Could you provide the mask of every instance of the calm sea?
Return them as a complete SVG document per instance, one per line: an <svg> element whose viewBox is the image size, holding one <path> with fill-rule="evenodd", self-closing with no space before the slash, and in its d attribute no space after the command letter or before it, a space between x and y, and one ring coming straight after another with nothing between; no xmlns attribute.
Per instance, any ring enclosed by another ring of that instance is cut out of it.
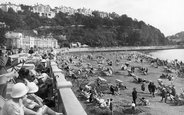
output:
<svg viewBox="0 0 184 115"><path fill-rule="evenodd" d="M156 57L160 59L166 59L171 60L178 59L176 60L184 62L184 49L173 49L169 50L160 50L152 52L149 53L154 57Z"/></svg>

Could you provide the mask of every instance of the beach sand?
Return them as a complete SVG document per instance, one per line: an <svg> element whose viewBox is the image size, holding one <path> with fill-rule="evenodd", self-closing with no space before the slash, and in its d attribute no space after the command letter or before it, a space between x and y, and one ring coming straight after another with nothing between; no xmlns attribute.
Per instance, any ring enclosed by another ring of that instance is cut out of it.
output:
<svg viewBox="0 0 184 115"><path fill-rule="evenodd" d="M129 111L131 103L132 103L132 96L131 94L134 87L137 89L138 95L137 103L139 102L139 98L144 97L150 101L150 105L148 106L136 106L137 114L142 115L183 115L184 111L183 106L179 106L175 105L168 99L167 103L163 102L160 102L161 98L162 97L157 94L158 90L156 92L156 96L154 97L149 94L147 86L148 86L148 83L146 83L146 89L143 94L141 90L141 84L137 83L134 82L134 78L131 76L129 76L127 70L120 70L121 66L125 64L127 62L129 62L130 66L141 67L148 68L148 71L149 70L147 75L145 75L136 68L134 74L139 77L154 82L156 86L158 86L158 82L157 81L162 73L166 73L163 66L158 66L158 68L156 68L150 65L150 64L151 63L144 59L142 64L139 60L139 62L135 62L135 59L130 60L132 61L127 60L129 54L135 53L136 54L137 52L130 51L126 52L101 52L93 53L93 57L100 55L104 56L105 58L113 61L113 65L112 66L113 70L113 74L110 76L104 76L96 72L93 76L88 78L88 81L86 81L85 82L94 81L97 77L99 75L110 83L114 85L116 84L114 79L118 79L124 82L122 83L128 88L124 90L120 90L121 95L117 95L105 94L101 97L104 99L112 98L113 99L114 109L114 115L132 114L134 114ZM93 108L98 108L99 111L99 106L95 104L92 104L88 102L80 96L80 92L78 91L79 87L77 87L85 81L80 81L76 82L69 78L66 79L68 80L72 80L74 87L72 88L76 96L79 100L86 111L88 115L96 115L92 109ZM177 73L171 73L174 77L173 83L176 87L177 93L181 93L182 92L179 88L184 88L184 79L182 78L178 78L176 74ZM92 60L86 58L84 59L83 57L83 65L87 65L85 64L90 63L96 69L98 65L96 59ZM69 63L70 67L76 70L80 68L73 65L79 61L74 59L73 60L74 63ZM68 56L75 55L85 57L83 56L91 53L89 53L69 53ZM115 59L121 54L121 56L123 56L118 65L115 64ZM169 85L172 83L167 79L162 79L164 83L164 84ZM78 75L76 76L80 78L84 75ZM107 66L107 63L104 63L103 66Z"/></svg>

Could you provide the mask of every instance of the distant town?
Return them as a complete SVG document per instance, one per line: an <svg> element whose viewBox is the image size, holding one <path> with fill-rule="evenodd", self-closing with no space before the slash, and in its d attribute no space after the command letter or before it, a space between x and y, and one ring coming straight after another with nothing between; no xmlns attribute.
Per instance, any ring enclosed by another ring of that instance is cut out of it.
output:
<svg viewBox="0 0 184 115"><path fill-rule="evenodd" d="M44 16L50 18L54 18L56 14L60 12L65 13L67 13L69 15L74 15L76 13L82 14L88 16L93 16L92 11L93 13L93 10L85 8L74 9L74 8L63 6L62 5L58 7L52 8L48 5L38 4L34 4L36 5L31 6L29 10L35 13L38 13L40 17L41 16ZM8 2L10 3L2 3L0 6L0 7L3 11L7 12L9 8L12 8L15 12L22 11L23 11L23 10L20 5L18 5ZM98 11L100 15L101 18L110 17L112 16L110 15L120 16L114 12L110 13L105 12L101 11Z"/></svg>
<svg viewBox="0 0 184 115"><path fill-rule="evenodd" d="M55 48L59 47L57 39L54 38L51 34L43 36L38 36L38 34L36 30L23 30L19 31L16 30L12 31L7 31L5 35L6 38L12 38L7 40L6 46L11 49L17 48L21 48L26 49L32 47L55 47ZM20 12L24 12L25 9L21 8L25 6L29 8L26 10L28 10L34 13L36 13L41 17L45 17L51 19L55 17L57 13L61 12L67 14L68 16L75 15L75 13L81 14L87 16L94 16L93 13L95 11L89 10L91 9L83 8L75 9L70 7L62 6L62 5L58 7L52 8L48 5L38 4L36 4L32 6L28 6L23 4L19 4L19 5L12 3L9 2L5 3L1 3L0 5L0 9L7 13L10 8L14 10L16 13ZM119 15L114 12L113 13L109 13L101 11L98 11L98 15L102 18L109 17L107 18L115 17L119 17ZM8 26L5 22L0 22L0 28L4 28ZM77 43L73 43L69 45L72 47L74 47L79 46L75 44L80 44L79 42ZM82 45L82 46L86 47L87 46L86 44ZM65 37L66 39L66 36L62 36Z"/></svg>

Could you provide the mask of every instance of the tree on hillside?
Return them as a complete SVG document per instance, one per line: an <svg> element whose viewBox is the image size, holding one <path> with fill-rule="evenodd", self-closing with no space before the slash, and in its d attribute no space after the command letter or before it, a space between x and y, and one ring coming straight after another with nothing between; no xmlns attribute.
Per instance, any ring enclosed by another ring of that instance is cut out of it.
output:
<svg viewBox="0 0 184 115"><path fill-rule="evenodd" d="M5 45L6 39L5 35L6 29L7 28L0 28L0 45Z"/></svg>
<svg viewBox="0 0 184 115"><path fill-rule="evenodd" d="M4 22L4 12L0 7L0 22Z"/></svg>
<svg viewBox="0 0 184 115"><path fill-rule="evenodd" d="M103 17L102 24L109 27L115 26L114 25L113 19L112 21L110 18L109 18L105 17L104 19Z"/></svg>
<svg viewBox="0 0 184 115"><path fill-rule="evenodd" d="M71 24L69 19L66 17L69 16L65 13L59 12L59 14L58 12L54 18L56 23L61 26L65 26L69 24Z"/></svg>
<svg viewBox="0 0 184 115"><path fill-rule="evenodd" d="M25 28L28 29L34 29L39 27L40 25L41 27L40 21L36 19L33 17L28 16L24 19L24 23L25 22L27 27Z"/></svg>
<svg viewBox="0 0 184 115"><path fill-rule="evenodd" d="M92 13L94 17L99 17L100 19L100 15L99 11L93 11Z"/></svg>
<svg viewBox="0 0 184 115"><path fill-rule="evenodd" d="M18 28L22 29L20 28L22 28L24 23L23 22L22 18L11 8L9 8L7 13L5 13L4 18L4 20L7 26L8 25L10 28L10 30L14 30Z"/></svg>
<svg viewBox="0 0 184 115"><path fill-rule="evenodd" d="M85 16L81 14L77 13L75 13L74 16L75 24L78 25L82 25L85 18Z"/></svg>

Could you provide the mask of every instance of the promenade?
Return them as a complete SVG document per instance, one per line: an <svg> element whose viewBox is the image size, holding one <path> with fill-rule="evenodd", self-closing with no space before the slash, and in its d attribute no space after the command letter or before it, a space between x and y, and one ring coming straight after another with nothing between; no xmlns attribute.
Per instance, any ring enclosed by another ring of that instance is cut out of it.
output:
<svg viewBox="0 0 184 115"><path fill-rule="evenodd" d="M139 47L135 46L137 47L133 47L129 46L131 47L103 47L99 48L99 47L94 48L88 47L90 48L74 48L66 49L68 48L63 48L63 50L66 50L70 52L101 52L116 51L135 51L150 50L158 50L171 49L175 49L179 46L143 46ZM58 51L62 50L62 48L60 49L58 49Z"/></svg>

